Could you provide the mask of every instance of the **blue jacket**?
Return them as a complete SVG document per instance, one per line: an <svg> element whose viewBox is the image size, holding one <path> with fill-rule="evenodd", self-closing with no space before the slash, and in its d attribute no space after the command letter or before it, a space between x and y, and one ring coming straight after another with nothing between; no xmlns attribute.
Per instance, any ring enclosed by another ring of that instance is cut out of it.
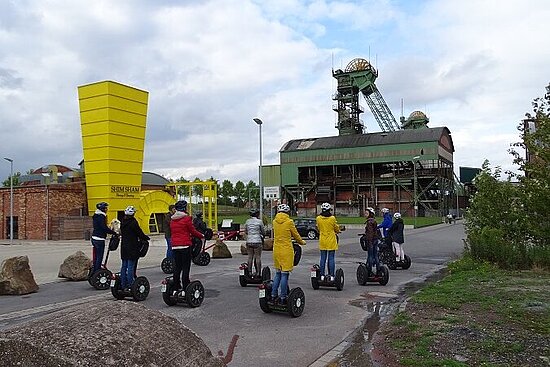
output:
<svg viewBox="0 0 550 367"><path fill-rule="evenodd" d="M389 211L386 213L384 215L382 223L376 228L383 228L383 236L386 238L388 235L388 231L389 229L392 225L392 216Z"/></svg>
<svg viewBox="0 0 550 367"><path fill-rule="evenodd" d="M98 238L105 239L108 233L113 235L117 234L107 226L106 214L98 210L97 209L92 218L93 220L93 231L92 236Z"/></svg>

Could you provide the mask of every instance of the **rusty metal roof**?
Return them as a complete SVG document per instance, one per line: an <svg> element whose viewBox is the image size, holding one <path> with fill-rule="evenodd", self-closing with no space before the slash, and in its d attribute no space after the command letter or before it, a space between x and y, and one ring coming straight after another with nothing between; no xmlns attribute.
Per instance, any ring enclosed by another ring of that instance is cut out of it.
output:
<svg viewBox="0 0 550 367"><path fill-rule="evenodd" d="M364 134L312 138L298 139L289 141L282 146L280 152L300 151L305 150L344 148L381 145L399 144L421 142L438 142L442 135L450 135L450 130L446 127L434 127L436 128L407 129L391 132L380 132Z"/></svg>

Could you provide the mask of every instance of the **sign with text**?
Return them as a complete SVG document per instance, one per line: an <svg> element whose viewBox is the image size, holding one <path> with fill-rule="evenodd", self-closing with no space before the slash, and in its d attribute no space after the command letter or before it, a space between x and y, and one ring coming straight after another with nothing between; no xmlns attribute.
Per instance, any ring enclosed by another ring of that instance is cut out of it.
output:
<svg viewBox="0 0 550 367"><path fill-rule="evenodd" d="M278 200L280 197L280 187L278 186L272 186L270 187L264 187L263 189L264 199L271 200Z"/></svg>

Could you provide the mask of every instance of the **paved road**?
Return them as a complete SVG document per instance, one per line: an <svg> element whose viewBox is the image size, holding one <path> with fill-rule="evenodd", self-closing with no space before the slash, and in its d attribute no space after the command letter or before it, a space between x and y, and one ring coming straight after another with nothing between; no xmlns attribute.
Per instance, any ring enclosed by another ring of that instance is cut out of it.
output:
<svg viewBox="0 0 550 367"><path fill-rule="evenodd" d="M406 251L412 258L412 267L406 271L397 270L390 273L390 280L387 286L372 285L358 286L355 277L358 262L366 256L358 244L358 230L349 230L340 236L340 249L336 256L337 267L343 268L346 278L345 288L341 292L331 289L312 290L310 282L310 266L318 261L317 241L309 241L299 265L290 276L290 288L301 286L306 295L306 306L302 316L294 319L282 314L265 314L259 309L257 289L253 286L242 288L238 282L238 265L246 258L239 254L230 259L214 259L208 267L193 266L192 277L201 280L206 289L206 299L200 308L192 309L182 306L168 307L163 303L160 292L160 282L164 276L158 266L142 268L139 274L147 276L153 287L148 298L143 304L178 319L202 337L214 354L224 355L228 360L231 353L230 345L234 346L230 365L289 366L322 366L333 358L345 344L340 342L349 338L353 331L361 327L370 313L372 304L387 301L397 296L405 283L418 281L442 267L445 262L459 255L462 251L463 225L454 224L405 231ZM31 295L0 298L0 330L76 303L89 302L99 299L113 299L109 292L95 291L85 282L55 282L41 285L40 292ZM162 247L153 247L151 257L155 259L162 257ZM264 265L272 265L271 252L264 252ZM119 260L117 255L111 262L118 267Z"/></svg>

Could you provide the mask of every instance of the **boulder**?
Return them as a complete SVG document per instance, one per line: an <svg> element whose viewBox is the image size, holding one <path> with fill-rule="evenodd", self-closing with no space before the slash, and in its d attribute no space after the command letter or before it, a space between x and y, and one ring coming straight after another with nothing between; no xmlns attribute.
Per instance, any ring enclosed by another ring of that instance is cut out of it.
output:
<svg viewBox="0 0 550 367"><path fill-rule="evenodd" d="M227 246L222 240L218 239L217 239L212 251L212 258L232 258L231 252L230 251Z"/></svg>
<svg viewBox="0 0 550 367"><path fill-rule="evenodd" d="M241 254L244 255L248 255L248 252L246 244L241 244L240 249Z"/></svg>
<svg viewBox="0 0 550 367"><path fill-rule="evenodd" d="M22 324L0 333L0 358L3 366L51 367L56 366L161 366L220 367L224 365L221 359L214 356L200 337L175 319L160 312L151 310L140 304L129 301L104 300L93 303L88 302L63 309L30 323Z"/></svg>
<svg viewBox="0 0 550 367"><path fill-rule="evenodd" d="M35 280L29 265L29 260L27 256L19 256L6 259L2 262L0 277L0 295L20 295L32 293L38 291L39 287Z"/></svg>
<svg viewBox="0 0 550 367"><path fill-rule="evenodd" d="M91 266L91 259L86 256L82 251L77 251L75 254L68 256L60 266L59 270L58 277L62 278L66 278L69 280L77 281L86 280Z"/></svg>
<svg viewBox="0 0 550 367"><path fill-rule="evenodd" d="M269 238L264 238L263 246L263 250L266 251L272 251L273 249L273 239Z"/></svg>

